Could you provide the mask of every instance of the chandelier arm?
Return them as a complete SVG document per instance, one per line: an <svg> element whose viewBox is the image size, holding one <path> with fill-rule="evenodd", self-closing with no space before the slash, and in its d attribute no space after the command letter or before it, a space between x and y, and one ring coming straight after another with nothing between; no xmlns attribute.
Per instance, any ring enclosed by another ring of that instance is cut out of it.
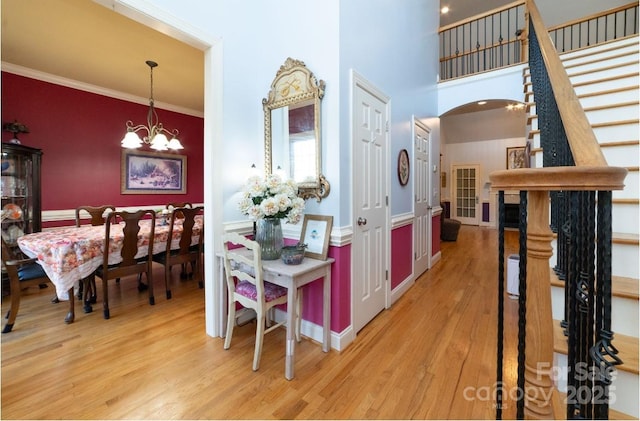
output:
<svg viewBox="0 0 640 421"><path fill-rule="evenodd" d="M157 67L157 63L150 61L146 61L146 63L150 69L150 88L149 109L147 115L147 125L142 124L136 125L130 120L126 122L127 132L131 132L136 133L144 129L148 134L141 139L143 143L152 145L152 148L160 150L166 150L166 145L168 141L165 136L165 134L172 136L173 140L177 143L177 147L173 145L172 149L182 149L183 147L177 139L179 132L177 129L169 130L164 128L160 121L154 106L153 89L153 68ZM161 145L160 147L155 143L157 135L162 135L158 140ZM159 139L165 137L162 141Z"/></svg>

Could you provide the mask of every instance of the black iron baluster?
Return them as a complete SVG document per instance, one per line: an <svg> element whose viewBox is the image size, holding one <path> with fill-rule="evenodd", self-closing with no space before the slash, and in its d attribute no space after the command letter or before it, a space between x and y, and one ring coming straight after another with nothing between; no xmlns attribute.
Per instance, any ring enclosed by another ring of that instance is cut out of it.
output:
<svg viewBox="0 0 640 421"><path fill-rule="evenodd" d="M596 292L595 345L591 348L590 353L594 363L595 373L594 386L595 398L593 415L594 419L608 419L609 399L609 390L616 365L622 364L622 360L618 356L618 351L612 343L613 335L611 328L611 285L612 263L611 255L612 251L612 193L608 191L598 191L597 212L597 267Z"/></svg>
<svg viewBox="0 0 640 421"><path fill-rule="evenodd" d="M497 378L496 383L497 387L496 394L496 420L502 420L503 398L503 385L504 333L504 285L505 281L504 276L504 227L505 222L504 191L500 190L498 194L498 245L499 249L498 254L498 322L497 345Z"/></svg>
<svg viewBox="0 0 640 421"><path fill-rule="evenodd" d="M578 260L577 227L579 203L579 192L568 192L570 198L569 221L568 225L569 229L570 245L568 252L567 280L564 287L568 289L566 306L569 309L567 319L568 346L567 365L568 369L567 378L567 388L568 392L578 390L574 370L577 365L577 333L578 328L577 321L577 299L574 292L577 290L577 277L578 273L577 264ZM567 419L574 419L580 414L575 400L567 402Z"/></svg>
<svg viewBox="0 0 640 421"><path fill-rule="evenodd" d="M517 384L518 395L516 415L517 419L524 419L525 368L526 360L526 294L527 284L526 280L527 248L526 244L527 230L527 191L520 191L519 228L519 287L518 312L519 316L518 321L518 353Z"/></svg>

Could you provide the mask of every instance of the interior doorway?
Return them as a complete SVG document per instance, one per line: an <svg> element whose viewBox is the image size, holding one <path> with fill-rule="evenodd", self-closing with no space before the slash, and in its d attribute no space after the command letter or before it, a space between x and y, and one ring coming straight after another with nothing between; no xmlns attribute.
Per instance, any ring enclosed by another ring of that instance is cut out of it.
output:
<svg viewBox="0 0 640 421"><path fill-rule="evenodd" d="M214 240L215 234L223 232L222 222L223 206L222 189L214 187L210 180L220 180L222 176L222 165L215 162L216 158L223 156L222 132L223 76L222 43L221 39L205 37L201 31L196 31L182 21L169 14L165 10L150 6L146 0L127 0L126 4L120 1L109 2L107 6L116 12L147 26L151 27L170 37L202 50L204 54L204 84L205 88L204 125L204 155L203 159L204 169L204 212L207 223L205 227L205 243L218 248ZM205 327L207 335L216 337L224 334L224 322L226 314L224 283L218 281L219 263L214 252L205 254Z"/></svg>
<svg viewBox="0 0 640 421"><path fill-rule="evenodd" d="M414 118L414 175L414 275L415 278L430 268L431 244L431 206L429 198L430 196L431 174L430 167L430 132L429 128L418 120Z"/></svg>
<svg viewBox="0 0 640 421"><path fill-rule="evenodd" d="M389 107L389 98L358 74L352 71L352 100L351 115L353 131L352 136L353 163L352 168L353 189L352 292L352 323L355 334L361 329L388 305L390 292L389 267L389 206L388 202L389 182L389 133L388 129Z"/></svg>
<svg viewBox="0 0 640 421"><path fill-rule="evenodd" d="M453 201L451 204L451 217L456 219L467 225L479 225L480 205L479 200L480 184L480 167L478 164L464 165L459 165L453 164Z"/></svg>

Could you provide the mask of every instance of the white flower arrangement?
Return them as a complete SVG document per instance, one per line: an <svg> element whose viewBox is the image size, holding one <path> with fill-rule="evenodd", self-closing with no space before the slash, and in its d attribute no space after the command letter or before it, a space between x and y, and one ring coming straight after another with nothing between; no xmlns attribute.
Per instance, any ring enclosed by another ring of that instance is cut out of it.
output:
<svg viewBox="0 0 640 421"><path fill-rule="evenodd" d="M305 204L304 200L297 195L298 191L297 184L291 179L284 181L277 174L272 174L263 179L257 176L250 177L243 189L243 198L238 204L240 211L254 221L263 218L276 218L281 219L286 218L288 223L295 224L299 222L302 216L304 210Z"/></svg>

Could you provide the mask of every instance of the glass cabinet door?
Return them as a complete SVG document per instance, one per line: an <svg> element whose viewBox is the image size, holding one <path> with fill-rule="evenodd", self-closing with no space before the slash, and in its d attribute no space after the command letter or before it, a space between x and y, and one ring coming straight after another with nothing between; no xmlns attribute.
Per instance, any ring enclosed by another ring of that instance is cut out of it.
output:
<svg viewBox="0 0 640 421"><path fill-rule="evenodd" d="M2 210L1 235L6 244L10 247L15 248L14 253L19 255L17 247L17 239L23 235L41 230L40 179L40 170L41 150L16 144L2 143L1 170L1 183L0 187Z"/></svg>

